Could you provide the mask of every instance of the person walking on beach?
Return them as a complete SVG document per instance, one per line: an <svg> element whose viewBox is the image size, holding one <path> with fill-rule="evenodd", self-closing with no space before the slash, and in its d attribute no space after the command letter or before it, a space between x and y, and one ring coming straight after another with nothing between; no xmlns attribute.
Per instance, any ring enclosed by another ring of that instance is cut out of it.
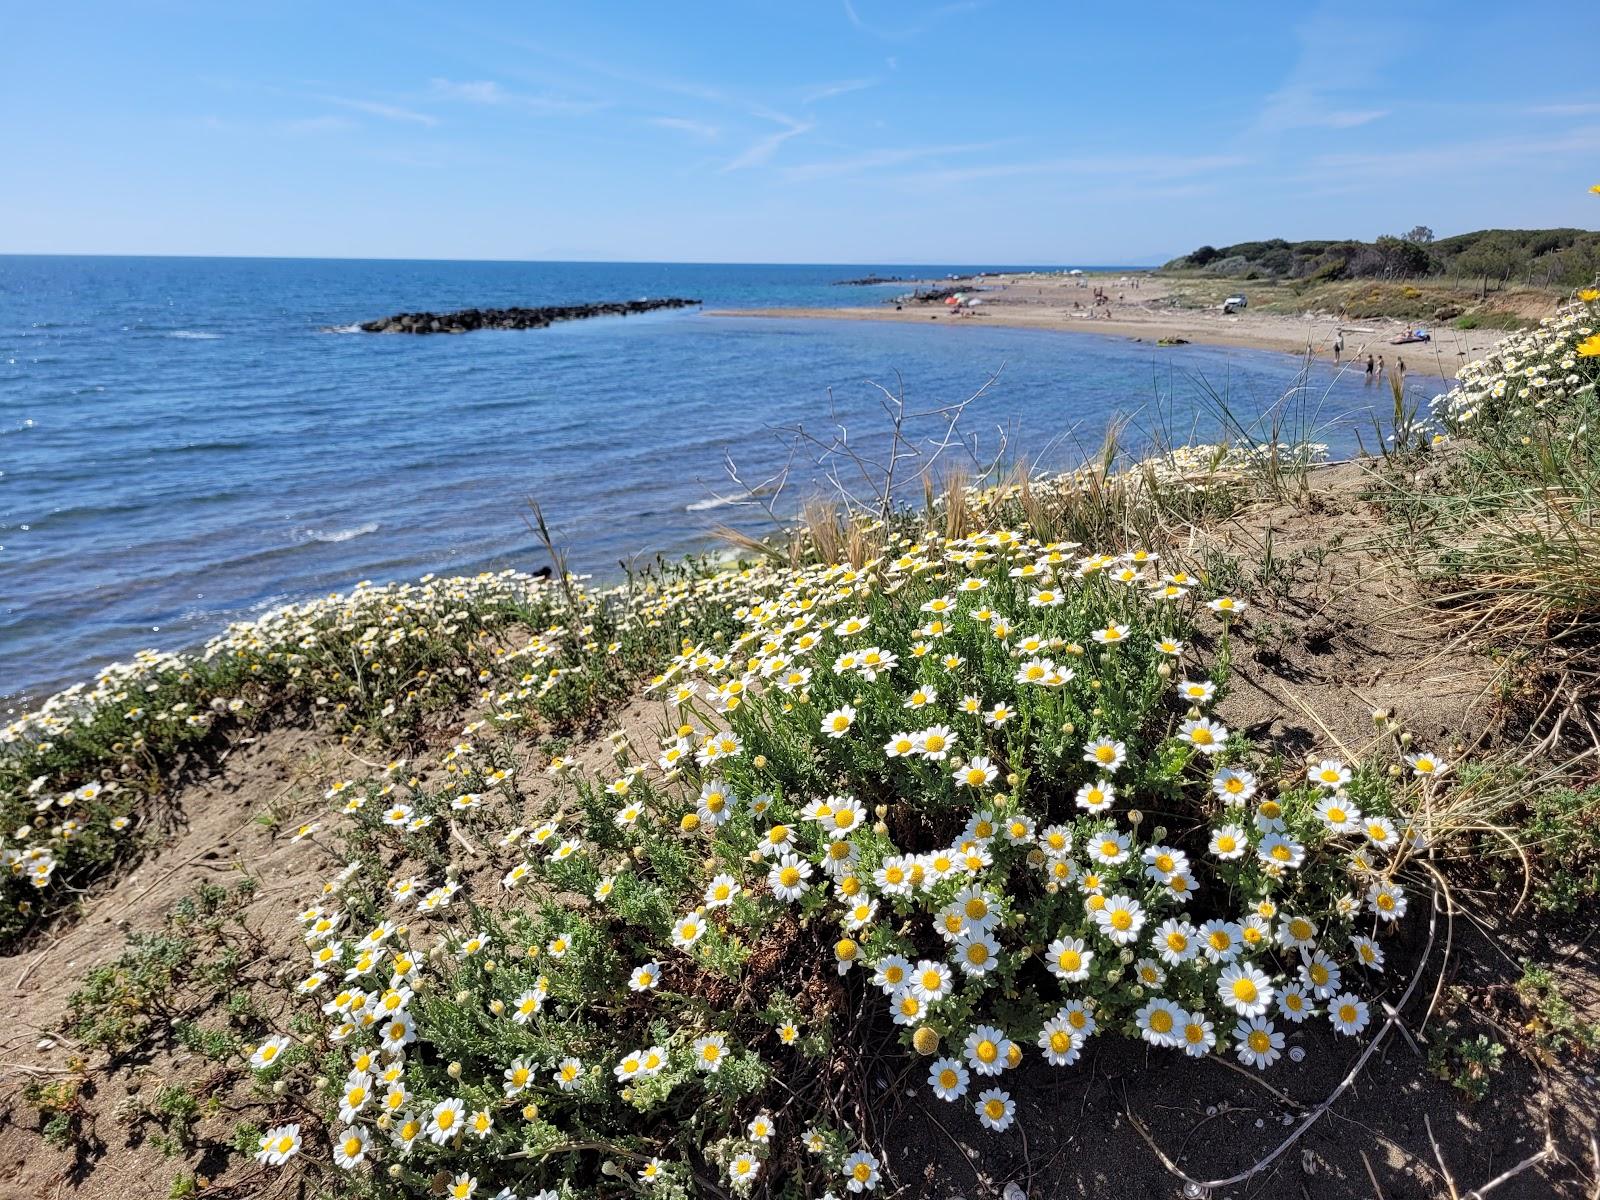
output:
<svg viewBox="0 0 1600 1200"><path fill-rule="evenodd" d="M1366 361L1365 372L1365 382L1370 383L1373 381L1375 366L1373 355L1369 354Z"/></svg>

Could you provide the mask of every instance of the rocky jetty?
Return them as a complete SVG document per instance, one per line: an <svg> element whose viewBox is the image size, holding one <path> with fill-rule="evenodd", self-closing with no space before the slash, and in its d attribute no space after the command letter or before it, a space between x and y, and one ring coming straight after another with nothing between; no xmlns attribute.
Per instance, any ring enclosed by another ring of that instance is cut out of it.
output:
<svg viewBox="0 0 1600 1200"><path fill-rule="evenodd" d="M557 322L608 316L625 316L660 310L691 307L703 303L697 299L668 297L655 299L556 306L470 309L444 313L420 312L402 313L359 324L361 331L376 333L430 334L435 333L459 334L483 329L516 330L543 328Z"/></svg>
<svg viewBox="0 0 1600 1200"><path fill-rule="evenodd" d="M913 281L908 277L891 276L867 275L859 278L835 281L834 286L867 286L894 283L905 283Z"/></svg>

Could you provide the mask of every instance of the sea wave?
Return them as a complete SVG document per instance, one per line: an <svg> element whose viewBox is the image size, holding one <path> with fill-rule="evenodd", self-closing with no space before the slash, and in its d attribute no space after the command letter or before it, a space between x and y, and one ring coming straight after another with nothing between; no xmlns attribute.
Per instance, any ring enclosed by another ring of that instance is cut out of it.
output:
<svg viewBox="0 0 1600 1200"><path fill-rule="evenodd" d="M340 530L326 531L311 529L302 530L300 536L306 541L325 543L343 543L375 532L381 527L379 522L370 522L362 525Z"/></svg>
<svg viewBox="0 0 1600 1200"><path fill-rule="evenodd" d="M224 335L212 332L185 330L175 330L165 334L168 338L187 340L220 340Z"/></svg>
<svg viewBox="0 0 1600 1200"><path fill-rule="evenodd" d="M688 503L683 510L689 512L700 512L747 504L749 500L738 497L713 497Z"/></svg>
<svg viewBox="0 0 1600 1200"><path fill-rule="evenodd" d="M334 334L351 334L363 332L359 323L353 323L345 325L327 326L322 328L319 332Z"/></svg>

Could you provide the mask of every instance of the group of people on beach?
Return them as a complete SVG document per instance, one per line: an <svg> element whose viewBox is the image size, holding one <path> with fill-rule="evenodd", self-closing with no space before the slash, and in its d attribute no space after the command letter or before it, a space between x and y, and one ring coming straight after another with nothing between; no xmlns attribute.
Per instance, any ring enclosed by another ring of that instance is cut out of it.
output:
<svg viewBox="0 0 1600 1200"><path fill-rule="evenodd" d="M1384 356L1367 353L1363 379L1367 384L1382 383L1387 369ZM1344 341L1343 330L1339 330L1332 345L1333 360L1336 366L1340 365L1344 349ZM1395 377L1403 381L1407 369L1403 359L1397 356L1394 372Z"/></svg>

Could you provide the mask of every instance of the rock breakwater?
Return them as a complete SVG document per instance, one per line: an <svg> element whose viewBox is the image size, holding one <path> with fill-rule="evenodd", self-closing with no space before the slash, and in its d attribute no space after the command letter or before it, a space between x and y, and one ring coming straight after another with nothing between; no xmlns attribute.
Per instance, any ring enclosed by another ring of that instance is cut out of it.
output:
<svg viewBox="0 0 1600 1200"><path fill-rule="evenodd" d="M698 299L669 297L654 299L541 307L473 308L446 313L418 312L402 313L359 324L360 330L373 333L425 334L438 333L456 334L486 329L509 330L539 329L558 322L609 316L625 316L667 309L679 309L702 304Z"/></svg>

